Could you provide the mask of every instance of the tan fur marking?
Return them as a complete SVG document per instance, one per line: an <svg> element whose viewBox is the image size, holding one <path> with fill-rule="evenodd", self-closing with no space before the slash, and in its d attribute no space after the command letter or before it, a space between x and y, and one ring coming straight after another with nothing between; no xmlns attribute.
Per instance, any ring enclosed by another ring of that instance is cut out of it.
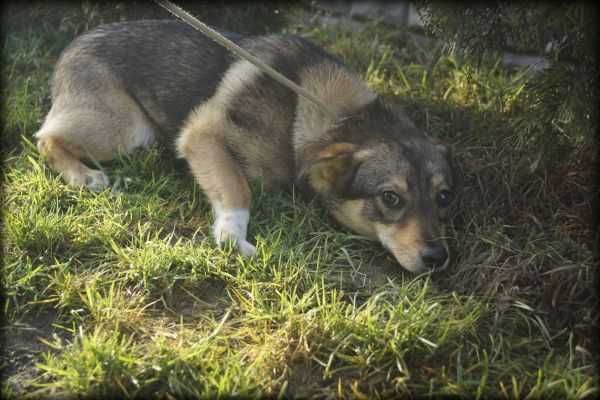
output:
<svg viewBox="0 0 600 400"><path fill-rule="evenodd" d="M431 179L431 183L434 188L436 188L436 189L441 187L445 180L443 175L441 174L434 174Z"/></svg>
<svg viewBox="0 0 600 400"><path fill-rule="evenodd" d="M376 95L368 88L364 82L359 79L353 74L344 69L332 64L322 64L315 67L309 68L302 74L302 78L304 85L338 113L347 112L358 108L366 104L375 99Z"/></svg>
<svg viewBox="0 0 600 400"><path fill-rule="evenodd" d="M376 99L376 94L369 89L366 84L359 79L353 74L342 68L331 64L322 64L302 71L300 78L303 86L329 106L332 111L340 115L350 113ZM309 143L314 142L323 137L324 133L333 127L337 122L326 115L312 103L302 97L298 98L297 115L294 125L294 148L298 157L302 152L303 148Z"/></svg>
<svg viewBox="0 0 600 400"><path fill-rule="evenodd" d="M47 161L50 166L61 173L66 174L70 171L75 171L82 168L83 164L79 160L81 153L77 156L73 155L72 151L69 152L61 139L52 137L45 137L38 141L37 146L40 153Z"/></svg>
<svg viewBox="0 0 600 400"><path fill-rule="evenodd" d="M342 202L338 207L330 210L338 222L343 225L368 238L375 240L377 237L377 233L374 224L364 217L362 211L364 207L364 200L360 199L355 200L350 200Z"/></svg>
<svg viewBox="0 0 600 400"><path fill-rule="evenodd" d="M377 224L376 228L379 239L392 253L401 265L408 270L414 272L422 272L426 270L419 253L424 244L422 236L422 229L418 221L413 218L400 225L395 224L389 225Z"/></svg>
<svg viewBox="0 0 600 400"><path fill-rule="evenodd" d="M318 192L323 192L329 190L333 185L338 177L345 169L349 168L352 161L353 152L357 146L350 143L334 143L323 148L322 146L308 146L304 152L304 159L314 164L309 166L309 180L314 190Z"/></svg>
<svg viewBox="0 0 600 400"><path fill-rule="evenodd" d="M51 137L43 137L38 141L37 146L40 153L47 161L52 168L61 174L68 184L75 186L87 186L94 190L98 190L102 189L108 184L108 180L101 171L94 170L89 168L80 161L83 153L77 146L69 145L59 138Z"/></svg>
<svg viewBox="0 0 600 400"><path fill-rule="evenodd" d="M304 160L309 161L316 161L339 156L353 152L356 149L357 145L350 143L341 142L343 143L335 143L328 145L324 147L321 145L309 145L305 147L304 152Z"/></svg>
<svg viewBox="0 0 600 400"><path fill-rule="evenodd" d="M399 192L404 193L408 192L408 186L407 182L406 177L402 176L395 176L391 181L392 184Z"/></svg>
<svg viewBox="0 0 600 400"><path fill-rule="evenodd" d="M181 135L177 142L177 148L179 152L188 162L193 174L213 205L217 204L224 209L234 208L249 208L251 200L251 194L248 182L239 165L227 150L223 139L224 133L229 127L222 113L217 109L211 108L209 103L206 104L195 111L184 127Z"/></svg>

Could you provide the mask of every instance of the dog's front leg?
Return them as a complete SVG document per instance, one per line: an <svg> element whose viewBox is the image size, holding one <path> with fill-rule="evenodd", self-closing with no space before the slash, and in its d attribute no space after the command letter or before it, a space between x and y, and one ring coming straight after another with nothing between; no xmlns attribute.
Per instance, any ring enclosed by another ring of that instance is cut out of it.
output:
<svg viewBox="0 0 600 400"><path fill-rule="evenodd" d="M228 241L232 241L243 256L251 256L255 254L256 248L246 240L251 194L248 182L238 162L227 148L219 130L214 129L218 124L197 119L187 125L182 132L177 144L179 152L189 163L191 170L197 181L204 191L211 203L215 217L213 228L213 234L220 247Z"/></svg>
<svg viewBox="0 0 600 400"><path fill-rule="evenodd" d="M249 220L249 210L246 208L225 208L217 204L213 208L215 219L213 227L213 234L220 246L229 240L233 240L242 256L253 256L256 252L256 248L246 240L247 227Z"/></svg>

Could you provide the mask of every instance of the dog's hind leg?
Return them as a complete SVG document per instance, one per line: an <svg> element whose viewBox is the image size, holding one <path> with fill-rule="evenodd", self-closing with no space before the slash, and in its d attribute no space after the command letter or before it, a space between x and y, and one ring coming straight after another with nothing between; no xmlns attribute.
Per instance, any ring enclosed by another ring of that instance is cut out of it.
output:
<svg viewBox="0 0 600 400"><path fill-rule="evenodd" d="M73 186L82 186L94 191L100 191L107 187L109 183L108 177L101 171L92 169L87 166L80 160L86 156L81 148L65 142L60 136L52 136L42 136L38 141L37 145L41 154L52 168L61 174L67 183Z"/></svg>
<svg viewBox="0 0 600 400"><path fill-rule="evenodd" d="M226 118L218 108L213 109L207 103L194 112L184 127L177 143L178 152L189 162L192 173L211 203L215 216L213 228L213 234L217 243L221 245L229 240L233 241L240 252L244 256L250 256L256 253L255 247L246 240L247 227L249 220L249 210L251 199L251 194L247 178L244 174L239 163L228 149L224 136L227 131L236 128L229 123Z"/></svg>
<svg viewBox="0 0 600 400"><path fill-rule="evenodd" d="M126 153L139 146L146 146L154 140L154 131L145 116L134 101L125 94L112 92L106 101L99 95L95 97L87 97L83 102L77 102L77 98L57 98L43 125L36 134L38 150L52 168L61 174L67 183L74 186L86 187L93 191L101 191L109 185L109 179L102 171L90 168L81 161L87 159L95 162L111 160L116 157L119 152Z"/></svg>

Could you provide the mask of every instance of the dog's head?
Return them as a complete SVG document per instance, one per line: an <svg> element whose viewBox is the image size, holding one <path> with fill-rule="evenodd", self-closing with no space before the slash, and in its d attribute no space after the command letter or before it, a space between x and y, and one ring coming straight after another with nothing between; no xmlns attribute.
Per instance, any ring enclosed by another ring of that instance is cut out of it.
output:
<svg viewBox="0 0 600 400"><path fill-rule="evenodd" d="M339 223L359 233L382 243L406 270L417 273L445 267L449 261L444 225L447 218L447 210L452 198L452 179L447 148L423 136L406 118L390 117L368 118L349 119L336 128L335 137L348 139L307 147L305 154L307 165L304 172L310 186L317 194L325 206Z"/></svg>

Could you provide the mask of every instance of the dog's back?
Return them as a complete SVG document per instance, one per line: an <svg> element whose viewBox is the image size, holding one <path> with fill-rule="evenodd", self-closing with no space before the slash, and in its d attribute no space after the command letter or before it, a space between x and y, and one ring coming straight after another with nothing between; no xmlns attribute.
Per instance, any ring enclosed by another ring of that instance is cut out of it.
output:
<svg viewBox="0 0 600 400"><path fill-rule="evenodd" d="M90 90L95 94L107 84L107 78L100 69L110 70L111 80L138 102L145 113L154 123L165 131L175 132L192 107L212 95L222 74L232 61L232 56L223 48L187 25L176 21L142 20L104 25L77 38L63 53L56 67L53 84L53 100L65 93L70 85L75 90ZM233 40L241 40L241 35L227 34Z"/></svg>

